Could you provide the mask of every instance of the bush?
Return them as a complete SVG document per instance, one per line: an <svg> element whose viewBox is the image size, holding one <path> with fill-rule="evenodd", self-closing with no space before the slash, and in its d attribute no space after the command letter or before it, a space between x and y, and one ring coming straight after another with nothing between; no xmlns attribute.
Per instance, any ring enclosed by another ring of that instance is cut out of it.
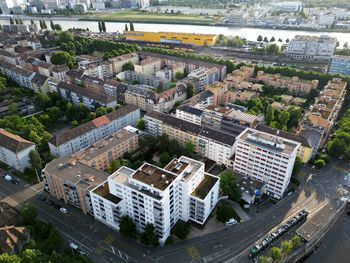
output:
<svg viewBox="0 0 350 263"><path fill-rule="evenodd" d="M225 222L232 218L237 219L235 220L240 221L240 218L236 213L233 208L227 205L223 204L219 205L218 206L216 212L217 219L222 222Z"/></svg>
<svg viewBox="0 0 350 263"><path fill-rule="evenodd" d="M319 169L324 167L326 164L326 163L323 159L319 159L315 161L314 164L318 169L319 167Z"/></svg>
<svg viewBox="0 0 350 263"><path fill-rule="evenodd" d="M182 240L186 239L186 238L189 233L190 232L188 223L187 223L183 221L179 220L175 226L173 231L176 236L180 239Z"/></svg>
<svg viewBox="0 0 350 263"><path fill-rule="evenodd" d="M121 219L119 227L120 227L119 231L121 235L130 237L135 238L136 236L137 231L136 230L136 226L132 219L127 216L123 216Z"/></svg>
<svg viewBox="0 0 350 263"><path fill-rule="evenodd" d="M141 235L141 241L144 245L149 246L159 246L159 240L158 236L155 231L155 228L153 224L147 224L145 227L144 231Z"/></svg>

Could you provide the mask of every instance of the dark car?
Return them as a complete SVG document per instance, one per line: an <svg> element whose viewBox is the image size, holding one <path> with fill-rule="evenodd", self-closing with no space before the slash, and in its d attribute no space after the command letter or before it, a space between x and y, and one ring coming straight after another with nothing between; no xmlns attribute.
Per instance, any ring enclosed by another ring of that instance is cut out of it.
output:
<svg viewBox="0 0 350 263"><path fill-rule="evenodd" d="M61 206L55 203L54 202L53 206L55 209L60 210Z"/></svg>
<svg viewBox="0 0 350 263"><path fill-rule="evenodd" d="M46 197L42 195L41 194L38 198L42 201L46 201Z"/></svg>
<svg viewBox="0 0 350 263"><path fill-rule="evenodd" d="M52 206L55 204L53 201L49 200L47 200L46 203Z"/></svg>
<svg viewBox="0 0 350 263"><path fill-rule="evenodd" d="M11 182L16 185L19 184L19 181L15 179L12 179Z"/></svg>

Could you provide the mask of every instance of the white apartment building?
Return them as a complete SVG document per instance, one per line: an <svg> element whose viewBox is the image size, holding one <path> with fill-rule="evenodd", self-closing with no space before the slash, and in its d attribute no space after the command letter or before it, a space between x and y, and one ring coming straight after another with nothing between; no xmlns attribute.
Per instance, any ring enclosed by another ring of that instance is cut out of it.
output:
<svg viewBox="0 0 350 263"><path fill-rule="evenodd" d="M176 110L176 118L199 125L201 125L202 121L202 117L203 111L200 109L188 106L186 105L185 105L178 107Z"/></svg>
<svg viewBox="0 0 350 263"><path fill-rule="evenodd" d="M142 73L148 75L155 75L157 71L160 71L161 69L161 60L156 58L146 58L139 63L141 64L135 64L134 67L134 71L138 73Z"/></svg>
<svg viewBox="0 0 350 263"><path fill-rule="evenodd" d="M55 156L60 156L64 155L68 156L86 147L90 146L94 143L104 138L129 125L135 126L140 117L140 109L133 105L127 105L104 115L99 117L91 121L53 136L53 137L49 142L50 153Z"/></svg>
<svg viewBox="0 0 350 263"><path fill-rule="evenodd" d="M123 71L122 70L123 65L129 62L130 62L135 65L135 64L139 63L139 57L137 53L131 53L127 54L108 59L112 62L113 74L117 74Z"/></svg>
<svg viewBox="0 0 350 263"><path fill-rule="evenodd" d="M18 170L23 172L26 167L30 166L29 159L29 154L31 150L35 150L35 144L18 136L8 132L3 129L0 129L0 161Z"/></svg>
<svg viewBox="0 0 350 263"><path fill-rule="evenodd" d="M214 82L219 81L220 81L220 73L219 69L215 68L207 68L201 67L190 72L188 76L189 77L194 77L198 79L199 79L199 83L197 92L203 91L207 85L213 84Z"/></svg>
<svg viewBox="0 0 350 263"><path fill-rule="evenodd" d="M163 169L147 163L143 164L137 171L126 167L122 167L108 178L108 183L103 183L95 189L91 191L91 197L95 219L113 228L118 230L121 216L126 215L134 221L137 227L138 231L142 232L147 224L153 224L159 237L159 241L162 245L170 234L172 227L176 224L179 219L185 221L191 220L203 226L219 199L219 178L205 172L205 167L204 163L183 156L178 159L174 159Z"/></svg>
<svg viewBox="0 0 350 263"><path fill-rule="evenodd" d="M303 35L297 35L289 42L286 53L290 57L302 59L330 59L334 52L336 48L337 40L336 38L325 35L319 37L315 36Z"/></svg>
<svg viewBox="0 0 350 263"><path fill-rule="evenodd" d="M236 139L236 148L234 164L234 171L244 176L248 176L266 184L266 193L273 197L278 199L282 198L289 183L300 143L249 128L246 128Z"/></svg>

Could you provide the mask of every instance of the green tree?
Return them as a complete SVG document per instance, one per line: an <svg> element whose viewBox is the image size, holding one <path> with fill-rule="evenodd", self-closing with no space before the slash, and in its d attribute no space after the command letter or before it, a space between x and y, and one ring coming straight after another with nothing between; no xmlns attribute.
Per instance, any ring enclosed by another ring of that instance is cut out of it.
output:
<svg viewBox="0 0 350 263"><path fill-rule="evenodd" d="M153 246L159 246L159 238L155 231L155 228L153 224L147 224L145 227L144 231L141 235L140 237L141 241L144 245L148 246L152 245Z"/></svg>
<svg viewBox="0 0 350 263"><path fill-rule="evenodd" d="M31 25L34 25L35 24L32 18L30 21Z"/></svg>
<svg viewBox="0 0 350 263"><path fill-rule="evenodd" d="M190 231L188 223L185 222L181 220L179 220L176 224L174 228L173 232L178 238L182 240L186 239Z"/></svg>
<svg viewBox="0 0 350 263"><path fill-rule="evenodd" d="M132 62L128 62L122 65L122 71L124 71L129 70L134 71L134 66Z"/></svg>
<svg viewBox="0 0 350 263"><path fill-rule="evenodd" d="M162 152L159 156L159 166L164 167L171 161L171 157L169 153L166 151Z"/></svg>
<svg viewBox="0 0 350 263"><path fill-rule="evenodd" d="M348 47L348 42L346 42L343 44L343 48L347 49Z"/></svg>
<svg viewBox="0 0 350 263"><path fill-rule="evenodd" d="M106 28L105 21L101 21L101 28L102 32L106 32Z"/></svg>
<svg viewBox="0 0 350 263"><path fill-rule="evenodd" d="M237 181L235 176L233 172L228 170L225 170L220 176L220 186L222 191L224 195L226 195L232 200L239 202L241 199L241 193L240 189L237 185L236 181Z"/></svg>
<svg viewBox="0 0 350 263"><path fill-rule="evenodd" d="M39 180L38 170L40 173L43 163L43 161L39 154L36 150L31 150L29 154L29 162L31 166L35 171Z"/></svg>
<svg viewBox="0 0 350 263"><path fill-rule="evenodd" d="M176 71L175 78L177 80L181 80L185 77L183 72L178 71L177 73Z"/></svg>
<svg viewBox="0 0 350 263"><path fill-rule="evenodd" d="M101 21L98 21L98 27L100 34L102 32L102 28Z"/></svg>
<svg viewBox="0 0 350 263"><path fill-rule="evenodd" d="M50 26L52 31L55 31L55 26L52 20L50 20Z"/></svg>
<svg viewBox="0 0 350 263"><path fill-rule="evenodd" d="M191 141L187 141L185 144L185 155L187 155L187 156L192 158L195 154L196 150L196 145Z"/></svg>
<svg viewBox="0 0 350 263"><path fill-rule="evenodd" d="M263 38L260 34L257 38L258 43L259 42L263 41Z"/></svg>
<svg viewBox="0 0 350 263"><path fill-rule="evenodd" d="M48 112L48 114L51 120L54 122L58 121L63 115L63 113L59 107L55 106L51 108L50 108Z"/></svg>
<svg viewBox="0 0 350 263"><path fill-rule="evenodd" d="M13 21L12 17L10 17L10 25L14 25L14 19Z"/></svg>
<svg viewBox="0 0 350 263"><path fill-rule="evenodd" d="M194 94L194 87L190 82L188 85L187 83L186 92L187 95L186 96L187 99L191 98Z"/></svg>
<svg viewBox="0 0 350 263"><path fill-rule="evenodd" d="M290 114L289 119L287 125L288 128L291 129L297 127L299 122L302 117L302 113L300 107L298 107L290 106L292 107L288 107L287 110Z"/></svg>
<svg viewBox="0 0 350 263"><path fill-rule="evenodd" d="M43 29L47 29L47 25L45 20L42 20Z"/></svg>
<svg viewBox="0 0 350 263"><path fill-rule="evenodd" d="M323 168L326 164L326 163L323 159L319 159L315 161L314 164L317 168Z"/></svg>
<svg viewBox="0 0 350 263"><path fill-rule="evenodd" d="M15 115L17 112L17 104L14 102L10 104L8 110L9 115Z"/></svg>
<svg viewBox="0 0 350 263"><path fill-rule="evenodd" d="M2 254L0 254L0 263L19 263L21 262L21 258L16 255L10 255L6 253Z"/></svg>
<svg viewBox="0 0 350 263"><path fill-rule="evenodd" d="M282 252L280 248L276 247L272 247L270 250L270 255L274 262L275 261L279 261L282 257Z"/></svg>
<svg viewBox="0 0 350 263"><path fill-rule="evenodd" d="M346 146L344 142L344 141L339 138L335 138L330 142L328 143L327 148L328 152L330 156L337 157L341 155L344 155L346 150Z"/></svg>
<svg viewBox="0 0 350 263"><path fill-rule="evenodd" d="M142 131L146 129L146 121L145 123L144 119L139 119L136 126L139 130L143 130Z"/></svg>
<svg viewBox="0 0 350 263"><path fill-rule="evenodd" d="M35 221L37 214L36 208L31 205L32 204L26 203L21 207L20 211L21 217L22 215L23 223L26 225L31 225L35 223Z"/></svg>
<svg viewBox="0 0 350 263"><path fill-rule="evenodd" d="M292 176L297 176L300 170L304 164L300 157L298 156L297 156L294 163L292 174Z"/></svg>
<svg viewBox="0 0 350 263"><path fill-rule="evenodd" d="M120 168L120 167L125 166L126 166L130 165L130 161L126 159L120 159L116 160L112 160L109 164L107 168L107 172L110 174L111 174Z"/></svg>
<svg viewBox="0 0 350 263"><path fill-rule="evenodd" d="M275 37L273 35L270 40L270 42L275 42Z"/></svg>
<svg viewBox="0 0 350 263"><path fill-rule="evenodd" d="M134 31L134 27L133 22L130 22L130 31Z"/></svg>
<svg viewBox="0 0 350 263"><path fill-rule="evenodd" d="M267 37L264 37L263 41L266 43L270 42L269 41Z"/></svg>
<svg viewBox="0 0 350 263"><path fill-rule="evenodd" d="M62 31L62 28L60 24L55 24L54 27L55 31Z"/></svg>
<svg viewBox="0 0 350 263"><path fill-rule="evenodd" d="M268 263L268 258L264 256L259 256L259 261L257 262L262 263Z"/></svg>
<svg viewBox="0 0 350 263"><path fill-rule="evenodd" d="M218 220L225 223L227 221L232 218L234 218L235 214L235 213L232 207L229 206L224 204L221 204L217 206L216 212L216 216Z"/></svg>
<svg viewBox="0 0 350 263"><path fill-rule="evenodd" d="M53 228L51 228L44 250L47 254L51 254L54 251L58 252L60 249L62 245L62 239L59 233Z"/></svg>
<svg viewBox="0 0 350 263"><path fill-rule="evenodd" d="M51 63L55 65L60 65L67 64L67 65L70 69L75 68L77 64L75 56L73 56L67 52L63 51L55 51L57 52L53 52L51 56Z"/></svg>
<svg viewBox="0 0 350 263"><path fill-rule="evenodd" d="M125 25L125 32L129 31L128 30L128 27L126 23Z"/></svg>
<svg viewBox="0 0 350 263"><path fill-rule="evenodd" d="M294 236L293 237L291 241L293 246L293 248L297 248L301 246L301 240L300 236L296 235Z"/></svg>
<svg viewBox="0 0 350 263"><path fill-rule="evenodd" d="M135 224L131 218L127 216L122 216L124 217L121 217L119 228L120 228L119 231L121 235L133 238L136 238L137 230L136 231L136 226Z"/></svg>
<svg viewBox="0 0 350 263"><path fill-rule="evenodd" d="M41 263L45 261L44 256L39 250L33 249L27 249L23 251L21 257L21 263Z"/></svg>
<svg viewBox="0 0 350 263"><path fill-rule="evenodd" d="M284 241L281 243L282 253L285 255L287 255L291 253L293 248L292 244L290 244L292 243L288 241Z"/></svg>
<svg viewBox="0 0 350 263"><path fill-rule="evenodd" d="M286 40L286 43L289 43L290 41L288 37Z"/></svg>
<svg viewBox="0 0 350 263"><path fill-rule="evenodd" d="M274 109L271 105L271 104L267 107L266 114L266 119L265 117L266 125L269 126L270 126L274 118Z"/></svg>
<svg viewBox="0 0 350 263"><path fill-rule="evenodd" d="M34 97L33 100L35 107L41 110L44 110L51 106L51 99L47 94L43 93L40 93Z"/></svg>
<svg viewBox="0 0 350 263"><path fill-rule="evenodd" d="M280 129L285 130L287 130L287 124L289 120L290 114L287 110L285 110L281 112L279 116L279 121Z"/></svg>

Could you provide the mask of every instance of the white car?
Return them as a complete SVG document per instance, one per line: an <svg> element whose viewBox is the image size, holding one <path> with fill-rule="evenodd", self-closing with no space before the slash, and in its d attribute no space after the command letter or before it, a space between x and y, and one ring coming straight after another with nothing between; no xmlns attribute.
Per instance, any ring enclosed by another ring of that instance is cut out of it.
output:
<svg viewBox="0 0 350 263"><path fill-rule="evenodd" d="M228 222L227 220L225 224L226 226L227 227L237 224L237 220L236 220L233 218L229 219Z"/></svg>
<svg viewBox="0 0 350 263"><path fill-rule="evenodd" d="M60 207L60 212L64 213L65 214L69 213L68 212L68 209L62 207L61 209Z"/></svg>
<svg viewBox="0 0 350 263"><path fill-rule="evenodd" d="M12 176L8 175L7 174L4 178L5 180L10 182L11 181L13 180Z"/></svg>

